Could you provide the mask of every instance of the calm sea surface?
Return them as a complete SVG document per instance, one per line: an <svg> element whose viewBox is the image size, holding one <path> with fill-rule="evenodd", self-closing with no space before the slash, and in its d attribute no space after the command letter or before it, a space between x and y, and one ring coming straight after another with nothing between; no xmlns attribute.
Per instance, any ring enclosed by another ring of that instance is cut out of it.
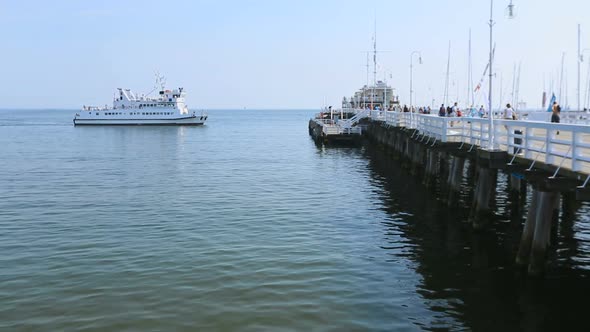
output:
<svg viewBox="0 0 590 332"><path fill-rule="evenodd" d="M502 187L498 187L497 222L488 232L474 233L464 221L470 204L467 192L461 196L461 208L450 210L439 201L440 193L428 191L396 161L372 146L341 148L317 147L307 134L307 121L314 111L210 111L210 120L204 127L73 127L71 110L0 110L0 331L292 331L506 330L587 330L590 293L590 208L583 204L574 216L563 216L552 253L550 271L545 280L529 280L513 268L514 252L520 233L520 218L509 212L513 203Z"/></svg>

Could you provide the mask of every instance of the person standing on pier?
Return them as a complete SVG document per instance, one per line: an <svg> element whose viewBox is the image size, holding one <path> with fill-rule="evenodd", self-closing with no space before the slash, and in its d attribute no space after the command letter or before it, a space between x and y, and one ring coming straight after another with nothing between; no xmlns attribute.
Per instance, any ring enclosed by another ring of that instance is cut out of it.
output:
<svg viewBox="0 0 590 332"><path fill-rule="evenodd" d="M516 120L516 115L513 109L510 104L511 103L508 103L504 111L504 119L509 120Z"/></svg>
<svg viewBox="0 0 590 332"><path fill-rule="evenodd" d="M441 104L441 106L439 110L439 114L437 114L441 117L445 117L446 115L446 109L444 105L445 104Z"/></svg>
<svg viewBox="0 0 590 332"><path fill-rule="evenodd" d="M479 110L479 116L480 118L484 118L486 113L485 110L484 106L482 104Z"/></svg>

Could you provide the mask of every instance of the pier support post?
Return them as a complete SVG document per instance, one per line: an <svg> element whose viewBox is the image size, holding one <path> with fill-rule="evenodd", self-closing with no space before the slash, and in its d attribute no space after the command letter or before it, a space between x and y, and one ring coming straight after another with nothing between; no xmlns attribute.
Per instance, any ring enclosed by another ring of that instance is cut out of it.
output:
<svg viewBox="0 0 590 332"><path fill-rule="evenodd" d="M453 159L450 172L449 171L448 183L449 187L448 198L448 205L451 206L455 205L457 202L463 176L464 165L465 163L465 159L457 156L456 155Z"/></svg>
<svg viewBox="0 0 590 332"><path fill-rule="evenodd" d="M427 187L432 187L436 178L438 174L438 159L439 157L437 151L433 150L427 150L426 170L423 183Z"/></svg>
<svg viewBox="0 0 590 332"><path fill-rule="evenodd" d="M516 258L516 264L524 266L528 264L531 250L531 246L534 234L538 206L539 204L539 191L535 189L533 192L531 199L531 203L528 211L527 218L525 222Z"/></svg>
<svg viewBox="0 0 590 332"><path fill-rule="evenodd" d="M559 194L556 192L545 192L541 191L538 198L539 202L536 218L533 240L532 240L530 261L529 263L528 274L532 276L540 276L544 271L546 256L546 252L550 242L550 232L554 214L552 214L559 198Z"/></svg>
<svg viewBox="0 0 590 332"><path fill-rule="evenodd" d="M412 163L411 174L414 175L418 175L423 167L423 146L419 143L411 139L411 143L413 147L412 150L413 150L411 156Z"/></svg>
<svg viewBox="0 0 590 332"><path fill-rule="evenodd" d="M472 225L475 230L480 230L486 227L489 222L492 215L491 206L491 200L495 191L493 185L495 181L495 176L497 176L497 171L486 167L480 167L472 206L471 217L471 221Z"/></svg>

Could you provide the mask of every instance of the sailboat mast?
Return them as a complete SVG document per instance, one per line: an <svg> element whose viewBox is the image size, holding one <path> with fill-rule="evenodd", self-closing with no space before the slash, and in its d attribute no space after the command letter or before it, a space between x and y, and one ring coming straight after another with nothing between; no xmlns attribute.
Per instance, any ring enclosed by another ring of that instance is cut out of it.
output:
<svg viewBox="0 0 590 332"><path fill-rule="evenodd" d="M516 80L516 64L514 64L513 69L513 77L512 88L511 99L511 104L514 105L515 103L515 98Z"/></svg>
<svg viewBox="0 0 590 332"><path fill-rule="evenodd" d="M449 41L448 52L448 58L446 72L445 88L444 93L444 97L445 103L448 107L449 105L448 101L449 87L449 77L450 63L450 59L451 41Z"/></svg>
<svg viewBox="0 0 590 332"><path fill-rule="evenodd" d="M377 73L377 63L376 59L377 53L377 46L376 23L376 19L375 17L374 26L374 33L373 46L374 50L373 56L374 70L373 75L374 73L373 88L371 102L371 109L375 108L374 107L373 103L375 96L376 79Z"/></svg>
<svg viewBox="0 0 590 332"><path fill-rule="evenodd" d="M580 64L582 59L581 58L580 40L581 36L580 24L578 24L578 42L577 71L577 111L581 110L580 107Z"/></svg>
<svg viewBox="0 0 590 332"><path fill-rule="evenodd" d="M471 28L469 31L468 56L468 70L467 91L467 106L469 107L473 105L474 101L473 88L472 90L473 85L472 68L471 44Z"/></svg>
<svg viewBox="0 0 590 332"><path fill-rule="evenodd" d="M588 67L586 85L584 103L584 108L588 108L590 100L588 99L589 95L590 85L590 61L588 61Z"/></svg>
<svg viewBox="0 0 590 332"><path fill-rule="evenodd" d="M502 109L503 97L503 79L502 72L500 72L500 87L499 98L500 96L499 105L499 109Z"/></svg>
<svg viewBox="0 0 590 332"><path fill-rule="evenodd" d="M563 82L564 66L565 52L562 52L561 70L560 74L559 91L559 103L563 102L562 101L562 90Z"/></svg>
<svg viewBox="0 0 590 332"><path fill-rule="evenodd" d="M515 95L515 100L513 105L514 110L518 110L519 98L520 79L521 67L521 62L519 62L517 74L516 84Z"/></svg>
<svg viewBox="0 0 590 332"><path fill-rule="evenodd" d="M366 86L364 90L363 88L363 108L366 108L367 95L367 91L369 86L369 52L367 52L366 55Z"/></svg>

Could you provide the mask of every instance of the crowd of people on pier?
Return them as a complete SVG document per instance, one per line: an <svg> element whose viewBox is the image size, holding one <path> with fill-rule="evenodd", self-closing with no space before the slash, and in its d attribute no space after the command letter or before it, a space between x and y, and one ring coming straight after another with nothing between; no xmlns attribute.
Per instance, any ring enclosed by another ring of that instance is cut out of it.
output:
<svg viewBox="0 0 590 332"><path fill-rule="evenodd" d="M443 117L460 117L483 118L487 118L490 114L482 104L479 108L472 105L464 109L459 108L457 101L450 105L441 104L438 112L438 116ZM432 114L432 108L429 106L412 106L396 104L387 106L386 108L382 108L379 104L373 105L368 104L361 108L368 110L403 112L426 114ZM510 103L508 103L499 118L510 120L517 120L517 113L513 108ZM550 109L552 113L551 118L551 123L560 123L561 106L554 100ZM352 105L350 106L354 107L357 105Z"/></svg>

